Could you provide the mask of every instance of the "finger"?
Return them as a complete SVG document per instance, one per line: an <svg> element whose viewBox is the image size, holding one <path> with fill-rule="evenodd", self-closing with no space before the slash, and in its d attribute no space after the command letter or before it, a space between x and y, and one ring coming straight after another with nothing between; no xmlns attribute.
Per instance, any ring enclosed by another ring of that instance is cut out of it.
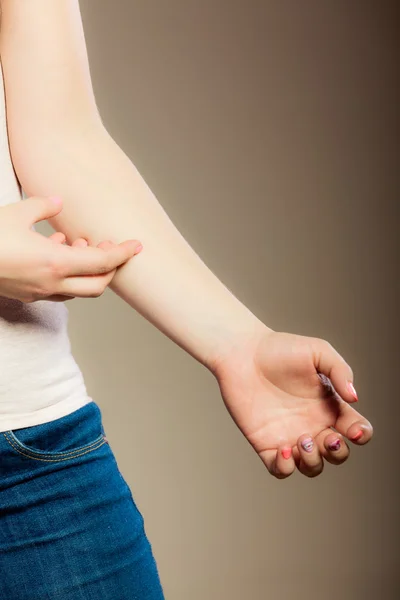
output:
<svg viewBox="0 0 400 600"><path fill-rule="evenodd" d="M52 239L54 242L63 244L66 240L66 235L61 232L57 232L49 236L49 239Z"/></svg>
<svg viewBox="0 0 400 600"><path fill-rule="evenodd" d="M74 282L70 280L74 279L70 277L67 285L64 285L64 289L68 289L68 283L71 287L69 289L74 289L76 294L80 297L92 297L91 294L95 294L96 298L99 294L99 289L103 293L105 289L111 282L116 272L116 268L103 276L101 281L99 284L99 288L97 285L93 286L85 287L86 293L82 287L81 277L78 282ZM110 240L104 240L96 245L98 248L102 248L103 250L107 250L117 245ZM92 280L93 283L93 277Z"/></svg>
<svg viewBox="0 0 400 600"><path fill-rule="evenodd" d="M73 242L72 246L75 247L87 247L88 245L88 241L84 238L79 238ZM108 249L115 246L116 244L108 240L104 241L103 241L98 244L97 243L97 248Z"/></svg>
<svg viewBox="0 0 400 600"><path fill-rule="evenodd" d="M324 465L318 446L312 436L308 434L304 434L298 439L297 446L300 460L298 466L300 472L308 477L314 477L318 475L323 471Z"/></svg>
<svg viewBox="0 0 400 600"><path fill-rule="evenodd" d="M295 463L293 457L292 449L289 444L282 443L277 449L270 449L262 451L259 454L260 458L266 466L271 475L272 475L278 479L283 479L289 477L295 469Z"/></svg>
<svg viewBox="0 0 400 600"><path fill-rule="evenodd" d="M62 252L60 263L65 266L66 277L72 277L78 275L94 275L107 273L113 270L128 260L141 250L141 245L139 241L135 240L128 240L106 250L89 246L85 248L66 246L60 246L59 251Z"/></svg>
<svg viewBox="0 0 400 600"><path fill-rule="evenodd" d="M344 401L351 403L358 400L353 382L354 378L353 373L351 368L344 359L333 347L330 343L323 339L315 338L312 342L312 347L314 359L314 363L317 371L327 376L331 381L336 391Z"/></svg>
<svg viewBox="0 0 400 600"><path fill-rule="evenodd" d="M116 244L109 240L103 240L105 241L101 241L97 246L98 248L107 249L111 248L116 246Z"/></svg>
<svg viewBox="0 0 400 600"><path fill-rule="evenodd" d="M117 270L115 269L103 275L90 275L78 277L68 277L60 282L57 290L58 294L66 295L83 298L93 298L98 297L103 294L106 288L112 280Z"/></svg>
<svg viewBox="0 0 400 600"><path fill-rule="evenodd" d="M19 218L25 219L27 224L31 226L42 220L48 219L55 216L60 213L63 207L62 198L60 202L55 202L50 198L35 196L30 196L22 202L18 203L18 207L20 212Z"/></svg>
<svg viewBox="0 0 400 600"><path fill-rule="evenodd" d="M351 406L342 401L339 404L339 414L334 426L337 431L358 445L364 445L373 437L373 428L370 422L366 419Z"/></svg>
<svg viewBox="0 0 400 600"><path fill-rule="evenodd" d="M332 428L326 428L315 437L316 443L317 443L321 454L325 460L332 464L336 465L341 464L346 461L350 454L350 450L345 440L342 435L332 430Z"/></svg>
<svg viewBox="0 0 400 600"><path fill-rule="evenodd" d="M86 239L84 238L79 238L73 242L71 246L74 247L84 247L88 246L88 243Z"/></svg>

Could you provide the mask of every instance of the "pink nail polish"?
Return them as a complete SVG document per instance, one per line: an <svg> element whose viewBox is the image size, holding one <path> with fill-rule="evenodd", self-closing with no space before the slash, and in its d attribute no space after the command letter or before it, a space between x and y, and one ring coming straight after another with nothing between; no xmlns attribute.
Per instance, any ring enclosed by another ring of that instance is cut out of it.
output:
<svg viewBox="0 0 400 600"><path fill-rule="evenodd" d="M360 439L362 435L362 430L359 430L355 435L350 438L351 440L356 441Z"/></svg>
<svg viewBox="0 0 400 600"><path fill-rule="evenodd" d="M282 449L282 454L283 458L288 459L290 458L292 453L292 449L290 448L284 448L286 449Z"/></svg>
<svg viewBox="0 0 400 600"><path fill-rule="evenodd" d="M328 445L329 449L334 451L338 451L340 449L340 445L341 445L340 439L336 439Z"/></svg>
<svg viewBox="0 0 400 600"><path fill-rule="evenodd" d="M357 393L354 386L352 382L349 381L347 384L347 386L350 391L354 397L357 402L358 400L358 398Z"/></svg>

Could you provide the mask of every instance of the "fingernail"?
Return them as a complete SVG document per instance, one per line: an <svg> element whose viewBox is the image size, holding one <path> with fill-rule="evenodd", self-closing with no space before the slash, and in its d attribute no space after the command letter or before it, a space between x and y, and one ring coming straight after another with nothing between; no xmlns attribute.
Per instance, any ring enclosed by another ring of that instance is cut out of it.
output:
<svg viewBox="0 0 400 600"><path fill-rule="evenodd" d="M314 444L314 443L311 437L308 437L301 442L301 445L306 452L310 452L313 450Z"/></svg>
<svg viewBox="0 0 400 600"><path fill-rule="evenodd" d="M340 439L336 439L328 445L329 449L335 451L339 450L341 445Z"/></svg>
<svg viewBox="0 0 400 600"><path fill-rule="evenodd" d="M136 247L135 252L135 254L139 253L143 248L143 246L141 243L140 245Z"/></svg>
<svg viewBox="0 0 400 600"><path fill-rule="evenodd" d="M358 398L357 393L354 386L352 382L349 381L347 384L347 386L350 391L354 397L357 402L358 400Z"/></svg>
<svg viewBox="0 0 400 600"><path fill-rule="evenodd" d="M62 198L57 196L53 196L48 198L53 201L55 203L59 205L62 203Z"/></svg>
<svg viewBox="0 0 400 600"><path fill-rule="evenodd" d="M355 435L350 438L351 440L356 441L361 438L363 432L361 431L363 430L359 430Z"/></svg>
<svg viewBox="0 0 400 600"><path fill-rule="evenodd" d="M286 449L282 449L282 454L283 458L288 459L290 458L292 453L292 449L290 448L284 448Z"/></svg>

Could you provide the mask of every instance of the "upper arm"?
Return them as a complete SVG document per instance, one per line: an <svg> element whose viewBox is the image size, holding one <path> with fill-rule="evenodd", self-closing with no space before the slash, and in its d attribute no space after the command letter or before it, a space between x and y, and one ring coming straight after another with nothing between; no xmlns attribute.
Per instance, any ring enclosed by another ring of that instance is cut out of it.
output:
<svg viewBox="0 0 400 600"><path fill-rule="evenodd" d="M0 56L3 68L7 113L7 120L11 150L16 149L18 153L24 145L37 140L51 132L66 133L72 128L84 128L93 124L102 124L95 100L91 79L83 27L79 4L79 0L1 0Z"/></svg>

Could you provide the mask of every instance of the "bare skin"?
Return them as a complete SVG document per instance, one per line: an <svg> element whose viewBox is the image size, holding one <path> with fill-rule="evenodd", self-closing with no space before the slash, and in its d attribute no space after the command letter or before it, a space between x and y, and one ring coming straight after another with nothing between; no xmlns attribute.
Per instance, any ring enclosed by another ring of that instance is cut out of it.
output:
<svg viewBox="0 0 400 600"><path fill-rule="evenodd" d="M334 465L340 465L349 458L350 448L345 438L355 445L363 445L369 442L373 434L372 424L349 404L358 401L349 383L354 379L351 368L328 342L321 339L274 331L266 327L238 351L233 352L215 362L212 370L218 382L223 400L230 414L271 474L278 479L288 478L297 468L306 477L315 477L324 470L324 460ZM66 244L66 236L59 231L50 236L55 243ZM78 238L70 246L75 247L88 247L88 239ZM97 246L105 249L115 246L112 241L102 241ZM344 400L334 387L332 380L343 394ZM360 431L362 436L353 439Z"/></svg>
<svg viewBox="0 0 400 600"><path fill-rule="evenodd" d="M272 475L280 479L287 477L297 469L307 477L314 477L322 472L325 460L338 466L349 458L350 449L345 438L357 445L365 445L374 434L371 424L349 404L357 401L352 390L353 373L350 367L335 349L325 340L282 332L277 332L266 328L251 338L241 349L228 354L215 362L213 370L218 382L223 400L231 416ZM304 449L301 443L308 439Z"/></svg>
<svg viewBox="0 0 400 600"><path fill-rule="evenodd" d="M61 202L57 205L50 198L30 197L24 201L7 205L1 208L0 221L0 296L28 303L39 300L64 301L77 297L99 297L115 276L118 267L125 263L142 249L139 240L128 240L118 244L102 241L89 248L82 238L76 240L67 248L61 248L67 237L63 233L57 232L48 238L33 230L32 226L39 221L52 217L61 211Z"/></svg>
<svg viewBox="0 0 400 600"><path fill-rule="evenodd" d="M272 330L263 323L225 287L190 246L174 225L135 166L104 127L97 108L92 87L78 0L32 0L28 2L1 0L4 20L0 42L7 94L10 143L15 170L24 190L33 195L56 193L64 199L64 209L48 220L56 232L64 232L70 244L82 244L86 238L94 247L108 238L120 243L134 235L143 241L144 253L117 269L109 284L111 290L216 376L226 407L240 429L273 476L284 479L297 468L306 476L312 477L321 473L325 461L340 465L349 455L348 441L360 429L361 437L353 442L361 446L372 438L372 426L350 405L355 399L347 385L354 380L351 368L327 341ZM65 294L65 285L80 283L77 277L65 277L65 265L53 269L50 279ZM72 247L57 255L70 255L75 251L95 251L99 248ZM334 451L328 445L336 440ZM36 52L25 52L31 46Z"/></svg>

